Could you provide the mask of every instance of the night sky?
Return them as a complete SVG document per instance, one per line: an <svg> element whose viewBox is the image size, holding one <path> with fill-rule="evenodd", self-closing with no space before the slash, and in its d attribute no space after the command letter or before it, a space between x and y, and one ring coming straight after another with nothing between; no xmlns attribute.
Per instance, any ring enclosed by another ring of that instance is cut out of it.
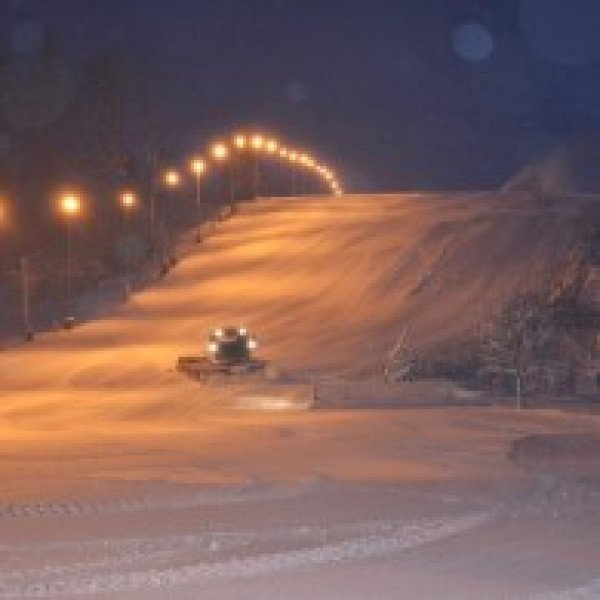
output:
<svg viewBox="0 0 600 600"><path fill-rule="evenodd" d="M59 38L69 67L73 69L94 50L109 47L122 55L125 62L143 69L150 83L174 153L182 155L240 124L264 124L295 144L309 148L339 168L349 189L385 190L415 188L482 188L499 186L526 163L582 135L594 135L600 127L600 3L596 0L218 0L0 0L0 29L3 51L14 58L35 51L39 38L49 31ZM8 114L0 114L0 160L21 133Z"/></svg>

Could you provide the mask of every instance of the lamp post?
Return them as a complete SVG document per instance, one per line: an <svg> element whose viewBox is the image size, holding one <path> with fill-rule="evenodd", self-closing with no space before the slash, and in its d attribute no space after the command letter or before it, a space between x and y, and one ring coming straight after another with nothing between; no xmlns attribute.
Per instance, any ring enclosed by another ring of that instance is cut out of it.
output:
<svg viewBox="0 0 600 600"><path fill-rule="evenodd" d="M20 286L21 296L21 310L24 340L27 342L33 341L34 335L30 317L30 287L29 264L29 260L27 256L21 256L19 263ZM0 194L0 231L8 228L10 219L9 210L9 202L6 196Z"/></svg>
<svg viewBox="0 0 600 600"><path fill-rule="evenodd" d="M149 155L149 168L148 191L149 217L149 241L154 263L157 263L157 249L156 220L156 212L157 196L156 198L159 158L159 152L155 149L151 149Z"/></svg>
<svg viewBox="0 0 600 600"><path fill-rule="evenodd" d="M270 160L268 166L268 174L269 176L266 180L267 185L263 187L265 187L264 193L269 194L273 194L274 182L276 182L277 178L274 174L274 166L272 163L272 159L278 155L279 147L279 142L274 139L267 139L264 144L264 151Z"/></svg>
<svg viewBox="0 0 600 600"><path fill-rule="evenodd" d="M167 236L166 243L163 239L162 250L162 255L161 274L166 274L169 268L175 261L174 257L170 255L171 253L171 231L165 229L163 223L163 237ZM181 184L181 174L175 169L171 168L164 171L163 176L163 185L170 190L176 190ZM171 215L172 211L169 204L168 214Z"/></svg>
<svg viewBox="0 0 600 600"><path fill-rule="evenodd" d="M311 190L311 183L312 183L309 171L311 166L315 164L313 159L307 154L301 154L299 157L299 161L300 165L303 170L301 173L301 179L303 191L306 194L310 194Z"/></svg>
<svg viewBox="0 0 600 600"><path fill-rule="evenodd" d="M21 295L21 306L23 325L24 339L27 343L33 341L34 337L34 332L31 324L30 307L30 287L29 264L29 260L27 256L22 256L20 262Z"/></svg>
<svg viewBox="0 0 600 600"><path fill-rule="evenodd" d="M7 220L8 202L5 196L0 195L0 234L3 234L6 228L7 224ZM0 335L1 335L3 326L5 321L9 321L7 316L8 312L8 306L5 311L2 311L2 320L0 320ZM0 252L0 267L4 267L4 252ZM3 250L3 246L4 245L0 244L0 250ZM2 272L0 269L0 276L2 276Z"/></svg>
<svg viewBox="0 0 600 600"><path fill-rule="evenodd" d="M233 147L237 152L235 165L232 165L232 171L236 173L238 195L242 200L246 200L247 190L247 177L245 174L245 168L246 161L242 161L239 157L243 154L246 158L248 155L246 151L249 145L249 140L247 136L241 132L233 136Z"/></svg>
<svg viewBox="0 0 600 600"><path fill-rule="evenodd" d="M129 218L133 211L137 208L138 202L137 195L131 190L125 190L119 194L119 201L123 216L123 229L126 234L129 233ZM125 271L124 294L126 300L129 297L131 292L131 252L130 241L125 237L124 252Z"/></svg>
<svg viewBox="0 0 600 600"><path fill-rule="evenodd" d="M297 192L297 169L296 169L299 158L298 152L294 151L290 151L287 155L287 159L292 166L291 173L291 179L292 195L295 196Z"/></svg>
<svg viewBox="0 0 600 600"><path fill-rule="evenodd" d="M72 222L81 213L81 198L75 193L70 192L62 194L59 201L59 208L66 221L66 292L67 314L63 322L64 329L71 329L74 324L72 289Z"/></svg>
<svg viewBox="0 0 600 600"><path fill-rule="evenodd" d="M288 161L289 154L289 150L285 147L280 147L278 154L281 161L280 168L280 186L282 194L286 194L286 188L285 183L286 179L286 164Z"/></svg>
<svg viewBox="0 0 600 600"><path fill-rule="evenodd" d="M251 137L250 142L251 148L255 151L255 155L253 163L252 184L252 193L254 200L258 197L260 190L260 158L258 153L264 149L265 145L265 139L263 135L259 134L255 134Z"/></svg>
<svg viewBox="0 0 600 600"><path fill-rule="evenodd" d="M190 162L190 169L196 180L196 215L198 228L200 226L202 219L201 185L201 180L205 173L207 168L206 162L203 158L195 157ZM199 229L198 230L196 240L199 243L203 240Z"/></svg>
<svg viewBox="0 0 600 600"><path fill-rule="evenodd" d="M213 159L219 163L223 163L229 159L231 154L229 147L225 143L221 142L216 142L211 148L211 155ZM233 207L234 201L234 180L233 165L230 172L230 206Z"/></svg>

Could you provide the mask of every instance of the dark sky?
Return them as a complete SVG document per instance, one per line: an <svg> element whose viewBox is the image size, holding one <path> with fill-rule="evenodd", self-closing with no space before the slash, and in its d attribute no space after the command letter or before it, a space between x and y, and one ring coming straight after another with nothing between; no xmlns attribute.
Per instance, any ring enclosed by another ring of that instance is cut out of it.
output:
<svg viewBox="0 0 600 600"><path fill-rule="evenodd" d="M174 151L181 154L238 124L262 123L296 144L305 146L337 165L351 189L461 188L498 186L528 161L578 135L595 131L600 123L600 5L597 0L63 0L0 0L0 30L4 47L15 54L27 54L36 43L36 32L46 29L60 35L67 57L73 65L97 48L111 47L123 54L125 60L143 66L159 100L162 119L168 126ZM0 154L15 133L6 119L0 121Z"/></svg>

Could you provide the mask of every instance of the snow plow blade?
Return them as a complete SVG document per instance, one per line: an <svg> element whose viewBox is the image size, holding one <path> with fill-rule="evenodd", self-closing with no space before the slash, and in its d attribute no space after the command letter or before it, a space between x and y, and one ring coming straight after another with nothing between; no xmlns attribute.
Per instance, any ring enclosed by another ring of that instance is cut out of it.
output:
<svg viewBox="0 0 600 600"><path fill-rule="evenodd" d="M243 363L235 364L220 363L211 360L205 356L183 356L178 358L177 365L178 370L192 378L202 381L216 375L241 375L253 373L260 373L264 372L265 366L265 362L257 359L253 359Z"/></svg>

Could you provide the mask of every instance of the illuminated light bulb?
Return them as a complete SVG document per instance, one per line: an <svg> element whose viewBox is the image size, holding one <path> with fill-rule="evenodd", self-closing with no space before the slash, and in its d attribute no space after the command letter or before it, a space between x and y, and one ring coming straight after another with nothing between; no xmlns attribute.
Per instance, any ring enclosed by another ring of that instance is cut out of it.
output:
<svg viewBox="0 0 600 600"><path fill-rule="evenodd" d="M175 187L179 185L181 181L181 178L179 172L173 169L168 169L164 174L164 182L167 186L171 187Z"/></svg>
<svg viewBox="0 0 600 600"><path fill-rule="evenodd" d="M197 177L205 173L207 166L205 160L201 158L193 158L190 162L190 169Z"/></svg>
<svg viewBox="0 0 600 600"><path fill-rule="evenodd" d="M212 156L217 160L223 160L229 157L229 150L226 144L220 142L213 145L211 151Z"/></svg>
<svg viewBox="0 0 600 600"><path fill-rule="evenodd" d="M137 198L134 192L130 191L126 191L121 194L120 200L122 207L127 210L133 209L137 203Z"/></svg>
<svg viewBox="0 0 600 600"><path fill-rule="evenodd" d="M234 136L234 144L236 148L240 150L244 149L247 145L247 139L245 135L239 134Z"/></svg>
<svg viewBox="0 0 600 600"><path fill-rule="evenodd" d="M61 210L65 215L70 216L77 215L80 211L81 207L81 203L80 199L76 194L72 193L66 193L61 197L60 202L60 206Z"/></svg>
<svg viewBox="0 0 600 600"><path fill-rule="evenodd" d="M252 148L256 150L259 150L263 148L265 141L264 142L264 137L261 135L257 134L253 136L252 135L251 144Z"/></svg>

